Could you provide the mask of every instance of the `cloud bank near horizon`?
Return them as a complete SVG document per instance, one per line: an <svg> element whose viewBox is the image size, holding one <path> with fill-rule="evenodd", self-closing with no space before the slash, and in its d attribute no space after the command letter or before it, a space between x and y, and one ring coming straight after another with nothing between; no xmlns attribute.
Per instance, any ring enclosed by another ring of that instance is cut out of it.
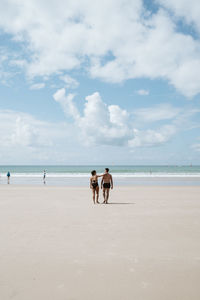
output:
<svg viewBox="0 0 200 300"><path fill-rule="evenodd" d="M200 112L199 110L191 110L186 112L182 109L174 107L168 104L162 104L155 107L143 108L137 109L132 112L129 112L118 105L107 105L102 99L98 91L85 97L84 108L82 114L78 109L74 100L75 94L66 94L66 89L63 88L58 90L53 96L54 100L60 104L64 112L67 117L72 117L72 123L80 139L86 145L104 145L127 146L130 148L145 147L153 147L165 144L180 131L187 130L188 125L187 124L192 116ZM147 123L152 128L152 123L156 124L157 123L156 129L143 129ZM161 126L159 121L165 122Z"/></svg>
<svg viewBox="0 0 200 300"><path fill-rule="evenodd" d="M196 126L192 121L194 116L200 112L200 110L194 109L186 111L182 108L163 103L159 105L135 109L132 111L123 110L119 105L108 105L101 97L100 93L96 92L85 97L83 110L79 109L76 104L75 94L66 94L66 88L58 89L53 96L54 100L61 106L66 118L65 122L54 122L42 121L35 117L29 114L10 110L0 110L0 135L1 150L0 157L1 161L12 163L18 156L18 163L44 163L53 161L55 163L68 163L72 161L89 161L92 163L91 155L95 150L98 154L94 157L99 158L102 154L102 149L112 149L111 154L108 155L109 159L118 159L120 153L126 151L128 157L132 151L135 151L140 148L137 160L140 161L142 157L140 151L147 149L151 152L153 148L156 148L164 145L176 138L178 133L182 133ZM199 143L191 144L191 150L198 153L199 151ZM103 154L102 161L106 160Z"/></svg>

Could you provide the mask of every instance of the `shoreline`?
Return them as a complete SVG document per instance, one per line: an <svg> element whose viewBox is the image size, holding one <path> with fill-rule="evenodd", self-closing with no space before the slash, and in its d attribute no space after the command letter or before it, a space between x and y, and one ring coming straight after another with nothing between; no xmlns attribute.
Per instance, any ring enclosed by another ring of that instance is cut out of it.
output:
<svg viewBox="0 0 200 300"><path fill-rule="evenodd" d="M37 188L46 189L50 188L54 189L54 188L59 190L60 189L74 189L91 190L89 186L81 185L75 185L77 186L71 185L57 185L39 184L0 184L0 188L1 187L6 189L7 187L8 189L13 188ZM136 185L114 185L114 186L113 190L118 189L133 189L137 188L142 189L143 187L150 188L154 188L152 189L159 188L166 188L164 189L171 188L187 188L195 188L196 189L200 188L200 186L195 186L189 185L191 186L183 185L170 185L168 186L159 184L159 185L140 185L134 184ZM112 189L109 190L112 191Z"/></svg>
<svg viewBox="0 0 200 300"><path fill-rule="evenodd" d="M113 175L114 185L119 186L130 186L143 185L141 186L150 185L157 186L163 185L168 186L172 185L183 186L185 185L190 186L200 186L200 177L131 177L117 178ZM68 178L62 177L61 178L49 177L47 176L45 181L47 186L86 186L86 188L89 184L89 177L79 177L81 178L73 177L66 177ZM12 174L10 180L10 185L44 185L42 176L37 178L31 177L12 177ZM2 178L1 176L0 181L0 186L7 185L7 178ZM101 181L99 179L99 186Z"/></svg>

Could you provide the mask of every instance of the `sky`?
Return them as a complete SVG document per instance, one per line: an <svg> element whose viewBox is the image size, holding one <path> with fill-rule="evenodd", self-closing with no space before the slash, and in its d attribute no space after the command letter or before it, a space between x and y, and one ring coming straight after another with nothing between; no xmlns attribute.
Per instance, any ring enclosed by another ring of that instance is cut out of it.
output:
<svg viewBox="0 0 200 300"><path fill-rule="evenodd" d="M0 0L0 164L53 164L78 165L82 164L101 165L121 164L142 165L200 165L200 0L92 0Z"/></svg>

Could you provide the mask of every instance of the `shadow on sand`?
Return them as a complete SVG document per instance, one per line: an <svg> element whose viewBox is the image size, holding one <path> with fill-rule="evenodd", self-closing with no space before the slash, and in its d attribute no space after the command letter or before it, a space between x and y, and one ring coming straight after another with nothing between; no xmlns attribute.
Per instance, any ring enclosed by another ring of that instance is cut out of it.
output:
<svg viewBox="0 0 200 300"><path fill-rule="evenodd" d="M111 203L107 203L107 205L134 205L135 203L121 202L109 202ZM105 203L105 205L106 205L106 204Z"/></svg>

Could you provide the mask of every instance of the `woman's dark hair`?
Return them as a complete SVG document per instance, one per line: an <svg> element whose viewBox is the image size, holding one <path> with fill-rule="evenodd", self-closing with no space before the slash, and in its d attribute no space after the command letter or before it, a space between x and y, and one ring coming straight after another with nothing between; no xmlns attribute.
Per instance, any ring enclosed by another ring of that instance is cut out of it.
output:
<svg viewBox="0 0 200 300"><path fill-rule="evenodd" d="M109 168L105 168L106 171L109 172Z"/></svg>
<svg viewBox="0 0 200 300"><path fill-rule="evenodd" d="M92 170L94 171L91 171L92 176L94 176L96 174L96 170Z"/></svg>

